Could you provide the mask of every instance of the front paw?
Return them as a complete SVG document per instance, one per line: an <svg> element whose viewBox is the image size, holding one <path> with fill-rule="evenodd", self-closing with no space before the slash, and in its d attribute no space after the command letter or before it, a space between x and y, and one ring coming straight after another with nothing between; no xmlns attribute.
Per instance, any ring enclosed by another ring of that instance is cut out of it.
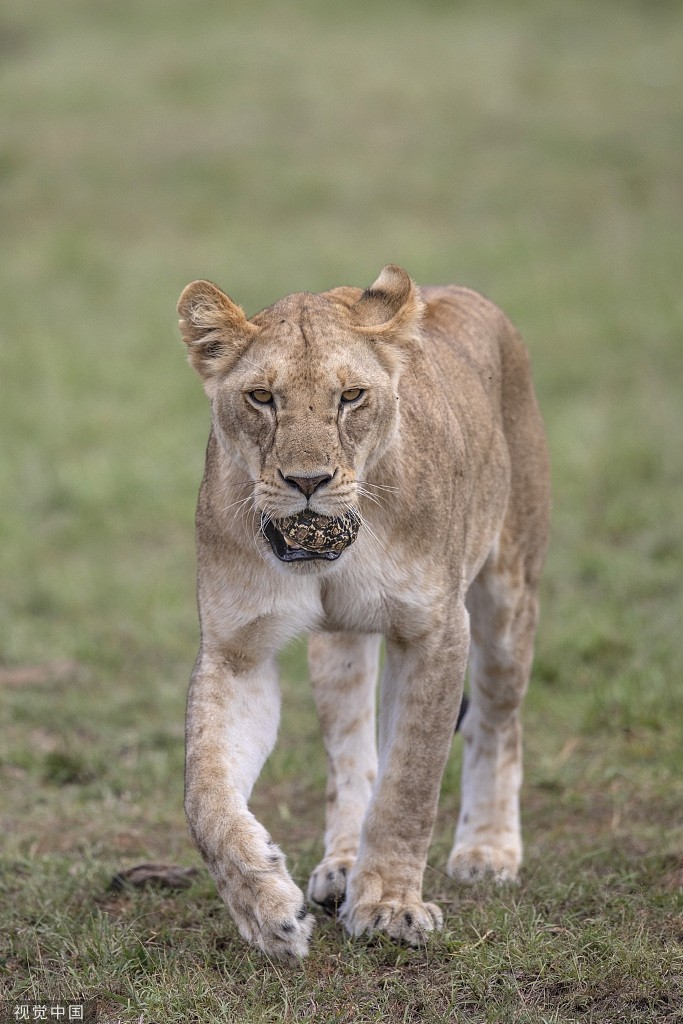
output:
<svg viewBox="0 0 683 1024"><path fill-rule="evenodd" d="M312 873L309 880L307 892L308 899L322 907L329 914L334 916L345 897L348 877L355 862L355 857L339 857L332 856L324 858L317 866Z"/></svg>
<svg viewBox="0 0 683 1024"><path fill-rule="evenodd" d="M257 873L246 873L232 879L229 888L221 893L231 912L242 937L259 948L269 956L290 962L306 955L314 924L314 917L307 912L305 900L302 893L283 868L281 872Z"/></svg>
<svg viewBox="0 0 683 1024"><path fill-rule="evenodd" d="M518 872L521 860L521 852L516 846L504 847L483 843L474 845L456 844L448 860L447 871L450 876L463 883L470 884L489 879L495 883L503 884L517 881Z"/></svg>
<svg viewBox="0 0 683 1024"><path fill-rule="evenodd" d="M384 890L378 875L373 875L368 885L359 885L356 879L339 914L347 931L355 937L382 931L393 940L415 946L424 944L430 932L443 927L443 916L437 904L423 902L418 891L404 890L399 895Z"/></svg>

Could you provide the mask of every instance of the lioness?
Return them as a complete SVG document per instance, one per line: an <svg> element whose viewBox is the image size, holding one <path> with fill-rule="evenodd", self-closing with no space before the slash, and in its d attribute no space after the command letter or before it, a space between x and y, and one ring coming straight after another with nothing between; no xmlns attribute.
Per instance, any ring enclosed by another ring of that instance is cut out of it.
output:
<svg viewBox="0 0 683 1024"><path fill-rule="evenodd" d="M538 607L537 590L547 541L550 497L547 449L524 346L505 315L477 293L457 286L417 288L403 269L388 265L367 291L343 286L322 294L291 294L251 319L214 284L197 280L183 291L178 308L183 339L211 403L212 425L197 513L198 580L201 644L189 687L186 738L186 809L190 830L243 937L273 957L304 956L314 923L303 896L286 870L284 856L248 808L249 795L276 738L280 710L276 655L287 639L308 630L310 672L329 762L324 858L309 878L308 897L314 904L336 910L351 935L380 931L414 945L443 923L439 907L422 901L422 883L441 779L459 711L468 656L471 664L470 705L463 722L464 758L461 809L447 871L459 880L516 878L521 858L519 792L522 774L520 708L529 676ZM386 666L381 683L378 748L375 739L374 698L380 638L386 642Z"/></svg>

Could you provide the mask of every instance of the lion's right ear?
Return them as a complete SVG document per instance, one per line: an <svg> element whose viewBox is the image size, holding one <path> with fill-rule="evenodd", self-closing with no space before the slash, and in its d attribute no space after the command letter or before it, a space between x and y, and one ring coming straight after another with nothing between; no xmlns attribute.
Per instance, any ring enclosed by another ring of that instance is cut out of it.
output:
<svg viewBox="0 0 683 1024"><path fill-rule="evenodd" d="M258 328L248 321L242 309L233 302L220 288L205 279L190 283L181 294L177 308L180 317L179 324L183 339L187 346L190 363L202 379L207 390L211 391L211 383L218 375L227 371L245 350L258 332Z"/></svg>

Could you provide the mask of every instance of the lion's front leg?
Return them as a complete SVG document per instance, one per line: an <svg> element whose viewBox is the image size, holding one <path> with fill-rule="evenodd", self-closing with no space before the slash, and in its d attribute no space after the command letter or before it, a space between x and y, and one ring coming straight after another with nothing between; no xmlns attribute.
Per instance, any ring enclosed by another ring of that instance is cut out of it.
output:
<svg viewBox="0 0 683 1024"><path fill-rule="evenodd" d="M340 912L346 927L354 936L384 930L391 938L415 945L421 943L429 932L443 924L440 908L422 900L422 881L435 817L440 785L460 706L469 640L468 616L464 606L459 604L446 625L416 643L387 642L387 664L382 684L380 712L380 750L378 778L364 823L358 857L349 879L346 900Z"/></svg>
<svg viewBox="0 0 683 1024"><path fill-rule="evenodd" d="M275 665L270 659L247 671L235 671L224 659L203 654L198 660L190 686L187 709L185 803L189 829L243 937L270 955L285 959L306 955L314 918L306 912L305 898L286 870L284 856L246 806L247 801L264 762L274 745L279 719L279 690Z"/></svg>
<svg viewBox="0 0 683 1024"><path fill-rule="evenodd" d="M309 663L311 680L328 759L328 775L324 858L313 871L308 886L308 897L329 912L335 912L344 899L347 879L355 863L363 820L377 773L377 760L375 730L375 699L380 637L342 633L314 634L309 638Z"/></svg>

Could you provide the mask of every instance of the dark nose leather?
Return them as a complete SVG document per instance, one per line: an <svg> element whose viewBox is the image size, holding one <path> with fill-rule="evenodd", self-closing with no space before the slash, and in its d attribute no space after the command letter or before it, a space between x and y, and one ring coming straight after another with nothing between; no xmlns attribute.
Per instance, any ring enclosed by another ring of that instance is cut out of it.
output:
<svg viewBox="0 0 683 1024"><path fill-rule="evenodd" d="M329 474L315 476L305 477L300 477L288 476L284 478L287 483L301 492L309 499L317 488L329 482L333 477Z"/></svg>

